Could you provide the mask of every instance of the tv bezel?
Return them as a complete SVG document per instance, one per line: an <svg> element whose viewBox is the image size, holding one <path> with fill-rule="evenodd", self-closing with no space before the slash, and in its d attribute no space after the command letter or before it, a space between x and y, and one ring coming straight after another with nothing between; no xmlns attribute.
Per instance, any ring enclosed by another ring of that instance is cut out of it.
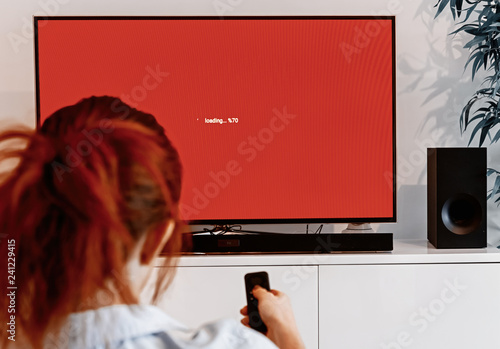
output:
<svg viewBox="0 0 500 349"><path fill-rule="evenodd" d="M34 50L35 72L36 114L36 125L37 129L41 126L39 66L38 57L39 59L38 34L39 22L45 21L68 20L188 20L297 20L391 20L392 44L392 144L392 165L393 169L392 174L393 184L393 213L391 217L368 217L346 218L298 218L290 219L286 218L264 219L214 219L192 220L185 222L191 225L214 225L218 226L223 225L246 224L289 224L312 223L392 223L397 221L396 168L396 49L395 16L354 15L356 16L334 15L317 15L298 16L294 15L264 16L226 16L222 17L216 16L34 16Z"/></svg>

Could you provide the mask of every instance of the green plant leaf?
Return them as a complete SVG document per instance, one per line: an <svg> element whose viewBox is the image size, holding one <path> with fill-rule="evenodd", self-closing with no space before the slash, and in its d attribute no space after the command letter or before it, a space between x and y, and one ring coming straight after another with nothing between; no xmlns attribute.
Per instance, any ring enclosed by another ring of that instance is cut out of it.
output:
<svg viewBox="0 0 500 349"><path fill-rule="evenodd" d="M471 99L463 109L461 114L460 121L460 128L462 131L462 133L465 132L470 122L469 119L470 111L472 107L478 99L478 98L479 97L475 96L471 98Z"/></svg>
<svg viewBox="0 0 500 349"><path fill-rule="evenodd" d="M468 49L476 45L477 44L482 42L485 41L485 40L487 36L480 35L475 37L464 45L465 46L463 47ZM488 47L490 46L485 46Z"/></svg>
<svg viewBox="0 0 500 349"><path fill-rule="evenodd" d="M495 173L500 175L500 172L492 168L487 168L487 176L489 176L493 174L495 174Z"/></svg>
<svg viewBox="0 0 500 349"><path fill-rule="evenodd" d="M449 0L438 0L438 2L435 6L435 7L438 6L438 8L436 14L434 18L438 18L437 17L444 9L449 2Z"/></svg>
<svg viewBox="0 0 500 349"><path fill-rule="evenodd" d="M497 79L496 81L492 81L492 83L494 86L493 95L497 95L500 87L500 83Z"/></svg>
<svg viewBox="0 0 500 349"><path fill-rule="evenodd" d="M486 115L486 113L480 113L482 114L477 114L471 118L468 122L468 124L470 124L474 121L478 119L484 119Z"/></svg>
<svg viewBox="0 0 500 349"><path fill-rule="evenodd" d="M468 23L463 25L457 29L451 32L450 35L455 35L463 31L467 33L472 35L476 35L477 29L478 31L478 26L475 24Z"/></svg>
<svg viewBox="0 0 500 349"><path fill-rule="evenodd" d="M500 194L500 175L497 175L492 192L491 192L493 196Z"/></svg>
<svg viewBox="0 0 500 349"><path fill-rule="evenodd" d="M481 107L483 108L479 108L477 111L489 112L490 111L490 107Z"/></svg>
<svg viewBox="0 0 500 349"><path fill-rule="evenodd" d="M468 0L467 2L472 5L466 10L467 13L465 17L462 22L463 23L467 22L471 14L475 12L475 9L479 3L480 2L476 2L472 4Z"/></svg>
<svg viewBox="0 0 500 349"><path fill-rule="evenodd" d="M490 88L482 88L484 89L479 89L477 92L477 94L481 94L483 95L490 96L492 93L492 89Z"/></svg>
<svg viewBox="0 0 500 349"><path fill-rule="evenodd" d="M479 143L479 147L483 146L484 141L489 133L489 131L495 124L495 122L498 122L497 118L493 117L489 117L487 113L485 117L485 118L479 122L478 123L475 127L470 137L470 139L468 145L469 147L477 132L481 131Z"/></svg>
<svg viewBox="0 0 500 349"><path fill-rule="evenodd" d="M483 119L477 124L472 132L469 141L468 145L469 147L475 137L476 133L480 130L482 130L482 128L485 124L486 123L486 119ZM479 146L481 146L481 141L480 144Z"/></svg>
<svg viewBox="0 0 500 349"><path fill-rule="evenodd" d="M478 51L476 52L470 56L465 65L464 71L465 70L466 70L469 64L473 61L472 72L472 80L474 80L476 72L477 72L480 66L482 63L484 53L480 51Z"/></svg>
<svg viewBox="0 0 500 349"><path fill-rule="evenodd" d="M457 17L460 17L462 10L462 4L463 0L456 0L455 6L457 13Z"/></svg>
<svg viewBox="0 0 500 349"><path fill-rule="evenodd" d="M498 130L495 135L491 141L491 143L496 143L500 138L500 130Z"/></svg>
<svg viewBox="0 0 500 349"><path fill-rule="evenodd" d="M485 7L479 17L480 18L484 20L480 22L481 27L488 29L491 25L497 23L500 18L500 14L499 14L492 12L490 8L486 7ZM486 20L483 19L486 18Z"/></svg>
<svg viewBox="0 0 500 349"><path fill-rule="evenodd" d="M482 63L482 59L484 56L485 55L481 52L478 52L478 53L475 60L473 64L472 71L472 81L474 81L476 72L478 71Z"/></svg>
<svg viewBox="0 0 500 349"><path fill-rule="evenodd" d="M481 128L481 131L479 143L479 147L481 147L483 144L485 140L487 135L489 134L489 130L490 128L486 126L485 126ZM485 125L487 124L486 122Z"/></svg>

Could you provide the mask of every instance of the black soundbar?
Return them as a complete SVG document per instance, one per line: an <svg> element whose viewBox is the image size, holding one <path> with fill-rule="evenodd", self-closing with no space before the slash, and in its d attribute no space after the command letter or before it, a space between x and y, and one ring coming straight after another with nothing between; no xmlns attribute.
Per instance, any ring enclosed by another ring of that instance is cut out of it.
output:
<svg viewBox="0 0 500 349"><path fill-rule="evenodd" d="M218 235L198 235L184 234L183 248L183 252L205 253L311 253L350 252L385 252L393 250L393 233L326 233L324 234L284 234L262 235L249 234L249 235L230 234Z"/></svg>

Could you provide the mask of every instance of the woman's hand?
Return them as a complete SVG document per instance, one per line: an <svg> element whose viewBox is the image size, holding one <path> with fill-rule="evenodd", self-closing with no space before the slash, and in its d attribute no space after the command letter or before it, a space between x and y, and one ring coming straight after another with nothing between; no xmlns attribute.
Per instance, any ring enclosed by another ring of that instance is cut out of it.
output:
<svg viewBox="0 0 500 349"><path fill-rule="evenodd" d="M260 286L255 286L252 292L254 296L258 301L258 307L260 316L262 320L266 325L268 329L266 336L276 344L281 349L301 349L305 348L299 333L295 320L292 308L288 296L284 293L277 290L268 291ZM241 321L245 326L249 327L249 320L247 306L239 310L244 317Z"/></svg>

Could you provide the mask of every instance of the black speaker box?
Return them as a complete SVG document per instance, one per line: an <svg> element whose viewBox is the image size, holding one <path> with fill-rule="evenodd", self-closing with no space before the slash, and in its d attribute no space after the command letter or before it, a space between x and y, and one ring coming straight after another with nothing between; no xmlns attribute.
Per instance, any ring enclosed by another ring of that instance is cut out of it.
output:
<svg viewBox="0 0 500 349"><path fill-rule="evenodd" d="M437 248L482 248L487 246L487 237L486 230L487 222L486 199L486 148L428 148L427 178L428 232L428 240Z"/></svg>

